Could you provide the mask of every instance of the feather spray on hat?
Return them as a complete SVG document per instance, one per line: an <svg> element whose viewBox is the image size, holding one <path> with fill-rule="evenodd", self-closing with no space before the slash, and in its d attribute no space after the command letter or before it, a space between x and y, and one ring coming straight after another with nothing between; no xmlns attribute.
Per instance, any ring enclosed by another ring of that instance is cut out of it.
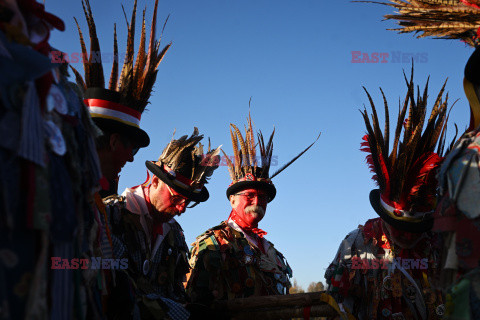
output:
<svg viewBox="0 0 480 320"><path fill-rule="evenodd" d="M222 151L227 162L230 177L232 181L227 190L227 197L239 191L248 187L263 188L269 195L269 202L275 197L276 191L271 179L283 171L313 146L320 136L320 133L313 143L312 143L296 156L271 175L269 174L273 152L273 140L275 129L272 132L266 144L264 138L260 129L257 134L258 143L255 142L252 118L249 112L245 129L245 137L235 124L230 124L230 134L232 142L233 152L233 162L222 149ZM258 144L260 155L258 160L256 148Z"/></svg>
<svg viewBox="0 0 480 320"><path fill-rule="evenodd" d="M403 33L413 33L418 34L417 38L430 37L449 39L459 39L471 46L475 46L475 42L478 37L478 30L480 26L480 1L476 0L389 0L388 2L366 1L354 1L357 2L376 3L392 7L396 10L395 14L390 14L384 15L385 19L389 19L396 20L401 28L389 29Z"/></svg>
<svg viewBox="0 0 480 320"><path fill-rule="evenodd" d="M383 91L380 87L383 100L385 113L385 126L382 133L375 105L368 91L364 88L372 110L370 118L366 108L361 112L366 126L367 133L363 138L360 150L368 153L366 158L368 166L374 174L372 178L379 187L380 199L374 199L384 203L382 211L386 208L392 208L392 212L389 212L391 218L409 222L414 222L422 220L425 213L429 212L434 208L437 183L436 172L443 158L448 116L447 110L448 102L448 92L443 99L446 81L443 85L435 100L430 116L426 117L429 79L421 93L419 86L415 87L413 80L413 64L410 79L404 75L407 91L403 104L399 104L399 112L393 138L393 145L391 151L389 144L390 139L389 116L389 107ZM449 149L454 144L452 140Z"/></svg>

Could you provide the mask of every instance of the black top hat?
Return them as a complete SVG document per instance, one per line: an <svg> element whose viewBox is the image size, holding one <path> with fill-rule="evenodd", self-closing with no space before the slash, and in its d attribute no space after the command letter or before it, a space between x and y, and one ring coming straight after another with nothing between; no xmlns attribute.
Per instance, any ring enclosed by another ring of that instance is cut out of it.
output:
<svg viewBox="0 0 480 320"><path fill-rule="evenodd" d="M470 57L465 67L464 76L464 90L469 102L470 106L470 123L469 130L473 130L477 128L480 124L480 47L477 47Z"/></svg>
<svg viewBox="0 0 480 320"><path fill-rule="evenodd" d="M230 185L227 189L226 193L228 198L232 195L246 189L260 189L265 191L268 195L268 202L274 199L276 194L276 189L272 182L268 179L259 178L255 177L251 174L246 174L246 176L235 182Z"/></svg>
<svg viewBox="0 0 480 320"><path fill-rule="evenodd" d="M403 231L415 233L422 233L431 230L433 223L433 219L432 215L433 211L428 213L423 213L417 214L421 218L414 218L408 219L405 217L399 218L396 214L395 216L394 210L388 210L388 208L381 203L381 194L379 189L371 190L369 197L371 205L378 215L386 222L392 226L396 229ZM417 215L414 212L413 216Z"/></svg>
<svg viewBox="0 0 480 320"><path fill-rule="evenodd" d="M99 128L112 133L115 132L122 133L136 143L136 147L140 148L148 146L150 141L148 134L139 127L141 113L125 104L121 96L118 92L98 87L96 88L88 88L85 93L84 98L85 104L89 107L90 115Z"/></svg>
<svg viewBox="0 0 480 320"><path fill-rule="evenodd" d="M102 129L124 133L138 143L137 147L144 147L149 145L149 137L139 126L141 116L147 105L156 79L159 65L170 46L170 43L161 50L155 34L158 0L156 0L151 24L150 37L147 51L145 51L146 32L144 24L141 33L141 42L135 60L134 42L136 6L135 2L128 30L126 54L124 62L119 74L117 35L114 27L114 59L109 82L106 88L102 62L102 57L94 19L90 5L89 0L81 0L89 29L90 41L90 54L87 53L83 35L76 19L82 51L82 60L85 72L84 78L72 67L78 85L85 96L85 102L89 107L90 113L96 124Z"/></svg>

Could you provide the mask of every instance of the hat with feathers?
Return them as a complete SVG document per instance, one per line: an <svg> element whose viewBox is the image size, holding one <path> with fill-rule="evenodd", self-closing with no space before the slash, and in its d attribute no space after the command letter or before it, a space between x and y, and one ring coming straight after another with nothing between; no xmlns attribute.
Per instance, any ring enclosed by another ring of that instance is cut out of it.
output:
<svg viewBox="0 0 480 320"><path fill-rule="evenodd" d="M203 139L203 135L199 135L199 130L195 127L193 133L189 138L186 134L178 139L173 139L173 137L156 162L152 161L146 161L146 167L165 183L176 191L190 200L196 202L205 202L209 197L208 189L204 186L217 168L220 161L220 146L215 149L211 150L210 139L207 152L204 154L203 145L199 142Z"/></svg>
<svg viewBox="0 0 480 320"><path fill-rule="evenodd" d="M470 125L468 130L473 130L480 126L480 121L480 47L477 47L470 57L465 67L464 74L464 90L469 102L470 106Z"/></svg>
<svg viewBox="0 0 480 320"><path fill-rule="evenodd" d="M419 87L415 88L413 81L413 64L409 81L404 73L404 77L407 88L407 93L401 106L399 102L399 113L393 139L393 146L390 152L389 108L384 93L380 87L383 99L385 112L385 127L382 133L374 103L368 91L364 88L372 109L371 120L366 108L361 112L368 132L363 138L360 150L368 153L366 159L371 170L374 174L373 179L380 188L370 191L370 202L377 213L381 218L394 227L400 230L419 233L430 229L433 221L431 215L436 203L436 189L437 185L436 172L443 158L446 134L448 93L443 101L443 97L446 81L437 96L429 117L427 118L428 79L422 94Z"/></svg>
<svg viewBox="0 0 480 320"><path fill-rule="evenodd" d="M90 37L90 54L88 55L81 30L76 19L82 51L83 63L85 78L83 79L79 72L72 67L78 85L84 93L84 100L94 121L102 130L117 131L123 133L136 142L138 148L148 146L150 140L148 134L139 127L141 116L147 105L156 79L159 65L171 44L167 45L160 51L160 40L156 40L156 27L158 0L155 1L154 10L148 43L148 49L146 49L145 9L143 13L141 36L136 58L134 61L134 42L136 11L137 0L135 0L130 24L127 20L128 31L126 53L124 63L119 76L118 53L116 26L114 24L114 60L109 81L107 88L105 82L101 58L100 46L90 5L89 0L81 0L88 26Z"/></svg>
<svg viewBox="0 0 480 320"><path fill-rule="evenodd" d="M391 29L400 33L416 33L418 38L429 37L448 39L459 39L471 46L475 46L478 41L480 22L480 0L389 0L388 2L366 1L356 1L359 2L374 3L386 5L394 8L398 11L394 14L390 14L384 15L385 19L392 19L397 21L401 28Z"/></svg>
<svg viewBox="0 0 480 320"><path fill-rule="evenodd" d="M227 189L226 193L228 199L232 195L242 190L250 188L261 189L265 191L269 197L269 202L274 199L276 193L276 189L271 180L289 166L307 151L320 137L320 133L315 141L306 148L295 157L270 176L269 173L273 151L273 137L275 132L275 128L266 144L263 135L260 129L257 135L258 142L256 144L250 112L247 121L248 126L245 126L245 139L242 135L239 129L234 124L230 124L230 132L233 149L233 161L229 158L223 150L222 151L226 159L230 176L232 182ZM259 147L260 156L258 160L256 150L257 144Z"/></svg>

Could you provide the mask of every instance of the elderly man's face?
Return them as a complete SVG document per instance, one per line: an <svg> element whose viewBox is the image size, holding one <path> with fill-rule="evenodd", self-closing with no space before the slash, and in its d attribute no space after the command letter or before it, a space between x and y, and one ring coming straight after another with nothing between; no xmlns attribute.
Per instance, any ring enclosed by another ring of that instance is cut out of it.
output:
<svg viewBox="0 0 480 320"><path fill-rule="evenodd" d="M160 180L158 177L154 176L152 179L152 183L150 187L149 194L150 201L153 206L157 212L162 213L165 217L170 219L177 215L181 215L185 210L190 201L186 198L178 193Z"/></svg>
<svg viewBox="0 0 480 320"><path fill-rule="evenodd" d="M240 218L251 227L257 227L259 222L263 219L266 209L268 201L268 196L263 190L253 189L246 189L239 192L234 195L230 196L230 201L232 207Z"/></svg>

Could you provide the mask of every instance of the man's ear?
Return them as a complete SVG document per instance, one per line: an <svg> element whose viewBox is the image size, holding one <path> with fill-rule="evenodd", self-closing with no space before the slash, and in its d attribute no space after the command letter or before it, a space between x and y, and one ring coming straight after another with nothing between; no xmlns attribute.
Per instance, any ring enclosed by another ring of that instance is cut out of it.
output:
<svg viewBox="0 0 480 320"><path fill-rule="evenodd" d="M112 133L110 136L109 146L112 151L115 151L118 145L121 141L121 137L119 133Z"/></svg>
<svg viewBox="0 0 480 320"><path fill-rule="evenodd" d="M160 186L161 181L157 176L153 175L151 185L152 183L153 188L156 188L154 189L158 188L159 184Z"/></svg>
<svg viewBox="0 0 480 320"><path fill-rule="evenodd" d="M234 195L230 195L229 199L232 207L235 207L236 205L236 199Z"/></svg>

